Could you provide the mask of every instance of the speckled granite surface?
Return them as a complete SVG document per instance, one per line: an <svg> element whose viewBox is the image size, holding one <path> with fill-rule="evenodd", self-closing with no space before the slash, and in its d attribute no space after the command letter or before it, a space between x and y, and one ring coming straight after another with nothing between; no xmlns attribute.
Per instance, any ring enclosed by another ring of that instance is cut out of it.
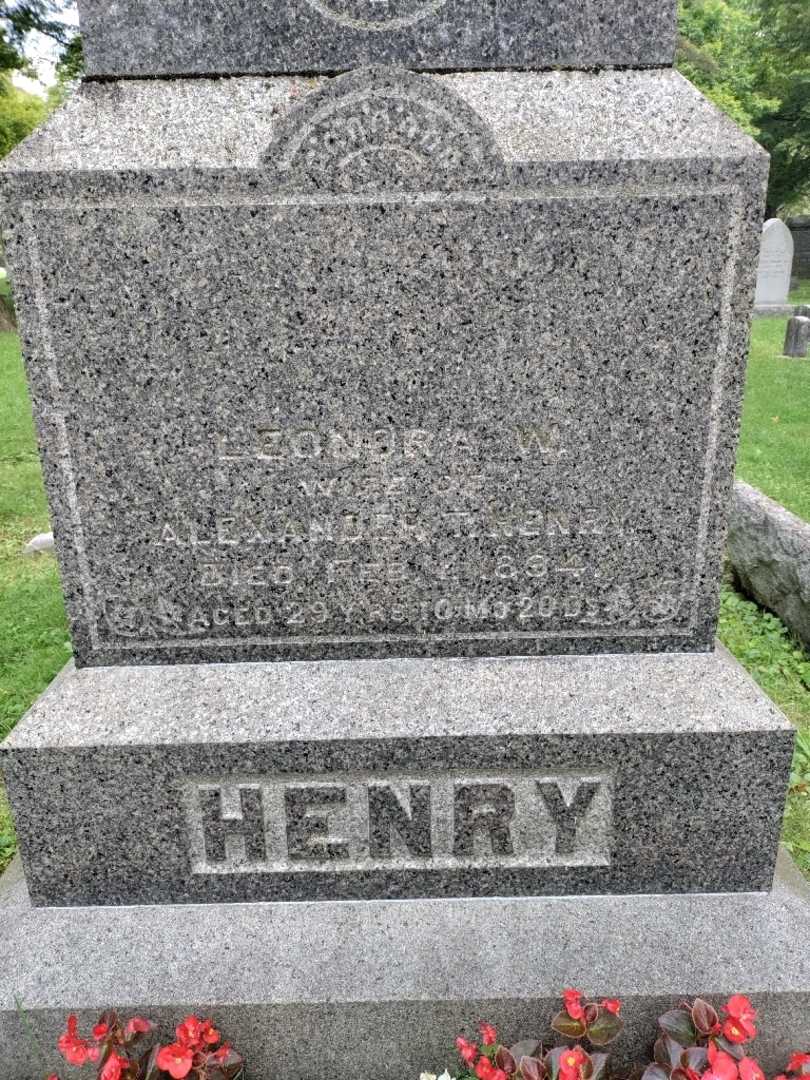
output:
<svg viewBox="0 0 810 1080"><path fill-rule="evenodd" d="M810 1046L810 933L807 886L784 857L772 892L763 894L500 899L108 908L32 909L23 903L0 909L0 1058L3 1080L32 1080L30 1049L13 1001L20 995L37 1038L49 1054L47 1068L61 1067L53 1048L67 1012L78 1011L84 1029L106 1006L147 1015L159 1022L164 1040L188 1011L210 1016L250 1060L250 1077L289 1080L395 1080L455 1065L452 1041L458 1031L470 1033L481 1016L495 1022L509 1043L529 1032L550 1038L547 1021L559 1007L560 987L575 985L598 997L609 993L622 999L626 1029L610 1051L615 1068L647 1063L657 1016L684 997L708 996L718 1005L735 992L749 993L759 1011L756 1055L769 1076L781 1069L796 1045Z"/></svg>
<svg viewBox="0 0 810 1080"><path fill-rule="evenodd" d="M729 655L722 651L708 656L630 656L250 664L67 670L4 743L2 759L33 901L41 905L380 897L749 890L770 887L793 740L792 727Z"/></svg>
<svg viewBox="0 0 810 1080"><path fill-rule="evenodd" d="M261 0L80 0L79 12L89 75L141 75L226 74L343 71L370 63L402 64L413 69L524 67L532 68L665 65L673 63L675 48L675 0L594 0L572 3L567 0L496 0Z"/></svg>
<svg viewBox="0 0 810 1080"><path fill-rule="evenodd" d="M330 80L249 79L91 85L3 165L9 253L78 664L707 649L711 648L735 444L765 165L765 156L675 73L492 73L432 76L375 68Z"/></svg>

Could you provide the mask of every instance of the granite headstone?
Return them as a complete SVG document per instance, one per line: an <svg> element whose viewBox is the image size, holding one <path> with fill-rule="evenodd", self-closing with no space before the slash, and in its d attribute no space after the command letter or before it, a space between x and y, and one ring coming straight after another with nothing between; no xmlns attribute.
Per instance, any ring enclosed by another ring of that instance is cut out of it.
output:
<svg viewBox="0 0 810 1080"><path fill-rule="evenodd" d="M780 219L770 219L763 226L758 266L755 302L758 307L778 307L787 304L790 287L794 248L793 239L789 229Z"/></svg>
<svg viewBox="0 0 810 1080"><path fill-rule="evenodd" d="M562 0L500 0L497 4L484 0L262 0L79 0L88 74L103 76L337 72L372 63L403 64L413 69L476 69L508 66L528 68L671 65L675 49L675 10L670 0L592 0L573 4Z"/></svg>
<svg viewBox="0 0 810 1080"><path fill-rule="evenodd" d="M792 728L735 661L712 647L767 163L766 155L671 69L675 3L485 4L472 0L241 2L84 0L82 19L91 77L61 111L2 164L2 193L8 250L76 658L15 729L2 755L30 899L15 885L3 909L0 973L0 1075L30 1080L16 995L44 1046L53 1046L65 1013L137 1006L160 1022L163 1039L189 1010L216 1016L259 1074L286 1080L410 1075L472 1015L497 1020L507 1041L528 1033L562 986L581 983L622 998L636 1063L657 1012L684 994L766 991L775 1022L764 1059L774 1068L807 1035L806 899L784 869L771 893L780 817L790 766ZM394 59L333 78L313 74Z"/></svg>
<svg viewBox="0 0 810 1080"><path fill-rule="evenodd" d="M417 74L377 67L328 80L208 80L87 84L50 128L12 157L4 170L9 242L62 571L78 664L711 649L747 338L745 317L765 157L674 72ZM144 116L161 129L144 137Z"/></svg>
<svg viewBox="0 0 810 1080"><path fill-rule="evenodd" d="M810 318L798 315L788 319L783 354L789 357L806 358L810 342Z"/></svg>

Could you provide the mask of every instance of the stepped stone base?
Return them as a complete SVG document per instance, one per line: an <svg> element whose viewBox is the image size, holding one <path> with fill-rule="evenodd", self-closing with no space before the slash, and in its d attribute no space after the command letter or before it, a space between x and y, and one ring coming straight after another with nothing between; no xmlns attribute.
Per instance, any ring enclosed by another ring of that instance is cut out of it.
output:
<svg viewBox="0 0 810 1080"><path fill-rule="evenodd" d="M3 746L3 765L32 900L36 905L288 901L434 897L767 890L772 880L794 737L791 725L725 650L707 654L248 664L68 669L38 701Z"/></svg>
<svg viewBox="0 0 810 1080"><path fill-rule="evenodd" d="M160 1023L164 1036L188 1010L213 1014L230 1039L248 1056L250 1080L416 1080L421 1070L439 1071L453 1060L452 1037L484 1016L499 1025L505 1038L544 1033L560 989L570 985L623 999L627 1028L613 1048L617 1064L643 1060L651 1049L655 1016L684 995L702 994L718 1002L733 991L748 992L760 1010L760 1035L754 1045L768 1076L782 1068L790 1051L810 1044L810 892L787 857L782 857L772 892L764 894L487 899L34 909L27 903L21 884L11 884L0 922L0 1075L5 1080L32 1080L60 1064L50 1052L46 1068L34 1060L15 1008L15 994L24 1002L30 1024L43 1046L52 1047L68 1010L77 1011L85 1024L106 1006L146 1013Z"/></svg>

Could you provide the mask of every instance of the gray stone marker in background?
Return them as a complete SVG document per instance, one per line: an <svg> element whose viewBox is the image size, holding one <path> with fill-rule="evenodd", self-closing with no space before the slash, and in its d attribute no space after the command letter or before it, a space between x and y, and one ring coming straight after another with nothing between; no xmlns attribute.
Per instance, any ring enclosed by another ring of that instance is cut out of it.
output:
<svg viewBox="0 0 810 1080"><path fill-rule="evenodd" d="M335 72L371 63L403 64L416 69L455 69L512 66L534 68L567 67L588 68L611 65L658 66L672 63L675 49L675 12L670 0L594 0L572 4L563 0L500 0L496 5L488 0L262 0L227 0L80 0L83 42L89 75L248 74Z"/></svg>
<svg viewBox="0 0 810 1080"><path fill-rule="evenodd" d="M790 287L794 247L792 235L784 222L775 218L767 221L763 226L757 275L755 302L758 308L779 307L787 304Z"/></svg>
<svg viewBox="0 0 810 1080"><path fill-rule="evenodd" d="M783 352L786 357L806 358L810 344L810 318L805 316L797 315L788 320Z"/></svg>
<svg viewBox="0 0 810 1080"><path fill-rule="evenodd" d="M386 27L348 26L380 12L338 2L230 8L230 38L218 33L215 7L167 4L86 4L85 41L96 74L190 73L285 69L278 77L93 80L4 164L2 186L10 260L76 658L6 741L3 758L31 898L6 904L1 930L23 943L0 951L0 1075L30 1080L13 993L20 992L43 1045L52 1045L65 1012L137 1004L167 1026L191 1009L214 1014L259 1074L292 1080L406 1075L419 1045L429 1067L463 1022L487 1014L516 1039L559 987L581 982L625 999L630 1059L647 1052L651 1009L691 993L766 990L778 1007L766 1064L775 1068L806 1036L810 975L789 883L769 889L790 758L791 727L731 658L712 649L767 158L672 70L637 68L671 59L674 4L506 5L446 4L388 6ZM506 68L431 74L371 66L334 79L293 76L303 70L395 58L412 67ZM591 69L609 60L631 71L512 70L561 62ZM540 979L525 977L526 942L549 962ZM314 1057L294 1044L313 1028L327 1033ZM204 941L207 961L189 981L188 958ZM616 652L618 656L509 657L504 654ZM288 13L292 30L264 23Z"/></svg>

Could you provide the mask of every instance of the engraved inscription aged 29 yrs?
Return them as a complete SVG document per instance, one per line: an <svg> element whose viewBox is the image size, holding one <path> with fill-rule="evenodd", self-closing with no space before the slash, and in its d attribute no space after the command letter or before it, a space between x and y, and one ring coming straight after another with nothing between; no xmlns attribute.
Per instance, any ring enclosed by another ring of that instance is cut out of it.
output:
<svg viewBox="0 0 810 1080"><path fill-rule="evenodd" d="M205 778L186 781L186 801L193 871L198 874L271 873L327 870L341 872L383 868L436 870L489 865L524 867L587 866L609 865L612 834L612 778L607 774L551 774L516 772L507 775L447 773L298 777L256 777L221 781Z"/></svg>
<svg viewBox="0 0 810 1080"><path fill-rule="evenodd" d="M429 78L373 69L336 79L287 116L266 158L263 183L217 195L171 194L41 205L32 256L47 364L64 451L58 456L81 595L69 597L78 663L160 659L560 651L621 642L625 648L709 646L704 594L715 587L706 556L729 314L727 291L716 300L736 238L735 192L727 190L510 187L491 135L470 108ZM64 304L64 276L40 269L68 264L87 285ZM656 334L628 336L641 311L656 311ZM228 281L213 305L205 282ZM695 222L705 223L705 240L695 258ZM93 427L72 420L92 407Z"/></svg>

